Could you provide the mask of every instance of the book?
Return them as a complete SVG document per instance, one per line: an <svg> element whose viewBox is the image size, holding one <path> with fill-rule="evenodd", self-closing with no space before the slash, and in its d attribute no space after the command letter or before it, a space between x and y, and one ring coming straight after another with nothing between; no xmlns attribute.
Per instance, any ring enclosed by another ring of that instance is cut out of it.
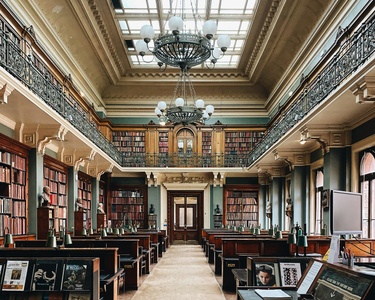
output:
<svg viewBox="0 0 375 300"><path fill-rule="evenodd" d="M53 291L55 288L56 281L56 277L58 270L58 262L51 260L40 260L35 263L33 272L32 283L32 290Z"/></svg>
<svg viewBox="0 0 375 300"><path fill-rule="evenodd" d="M264 300L285 300L292 299L292 297L280 289L255 289L255 292Z"/></svg>
<svg viewBox="0 0 375 300"><path fill-rule="evenodd" d="M4 277L2 286L2 290L5 291L23 291L25 288L26 281L29 263L29 261L22 260L16 261L18 260L8 260L6 264Z"/></svg>
<svg viewBox="0 0 375 300"><path fill-rule="evenodd" d="M88 263L84 261L67 261L64 267L64 271L62 285L62 290L89 290L87 274L88 267Z"/></svg>

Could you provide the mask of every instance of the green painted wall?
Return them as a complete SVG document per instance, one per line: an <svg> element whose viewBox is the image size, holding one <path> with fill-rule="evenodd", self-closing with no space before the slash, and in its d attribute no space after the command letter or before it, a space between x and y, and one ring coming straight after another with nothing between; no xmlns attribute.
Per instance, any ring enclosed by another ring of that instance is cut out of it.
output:
<svg viewBox="0 0 375 300"><path fill-rule="evenodd" d="M279 225L279 229L283 229L283 208L284 198L285 182L285 178L283 177L274 177L271 182L270 187L270 200L272 204L272 224L275 225Z"/></svg>
<svg viewBox="0 0 375 300"><path fill-rule="evenodd" d="M159 184L157 187L151 186L152 187L148 187L148 203L147 214L151 204L153 204L155 209L155 213L157 216L157 227L161 228L162 230L161 221L161 217L160 219L161 211L161 200L160 193L161 195L160 186Z"/></svg>
<svg viewBox="0 0 375 300"><path fill-rule="evenodd" d="M292 224L296 224L298 222L299 225L303 227L303 224L308 224L309 219L309 196L310 168L307 166L295 166L293 171L291 175L291 188L290 186L291 194L291 198L293 202L293 215ZM307 227L307 232L309 232L309 227ZM285 212L285 202L284 204L284 210Z"/></svg>
<svg viewBox="0 0 375 300"><path fill-rule="evenodd" d="M210 228L214 228L214 223L213 216L214 210L218 204L220 208L223 213L223 194L224 189L218 185L215 188L212 184L210 187L210 192L211 196L210 201Z"/></svg>

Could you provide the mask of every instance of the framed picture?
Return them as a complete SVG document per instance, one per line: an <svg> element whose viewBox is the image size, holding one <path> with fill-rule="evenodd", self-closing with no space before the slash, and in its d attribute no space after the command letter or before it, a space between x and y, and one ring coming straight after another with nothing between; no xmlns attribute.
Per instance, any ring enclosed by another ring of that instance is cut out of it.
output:
<svg viewBox="0 0 375 300"><path fill-rule="evenodd" d="M279 275L278 264L273 262L271 263L261 262L259 263L255 263L255 281L254 281L256 286L275 286L279 287L280 285L280 280Z"/></svg>
<svg viewBox="0 0 375 300"><path fill-rule="evenodd" d="M296 287L298 282L302 276L302 272L301 263L299 262L280 262L279 265L281 286L284 287Z"/></svg>

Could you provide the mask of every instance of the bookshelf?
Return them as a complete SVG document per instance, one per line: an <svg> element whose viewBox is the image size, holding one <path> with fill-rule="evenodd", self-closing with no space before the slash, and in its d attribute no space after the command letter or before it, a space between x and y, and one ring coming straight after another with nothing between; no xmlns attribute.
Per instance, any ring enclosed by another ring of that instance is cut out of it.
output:
<svg viewBox="0 0 375 300"><path fill-rule="evenodd" d="M202 153L203 155L212 154L212 132L210 131L202 131Z"/></svg>
<svg viewBox="0 0 375 300"><path fill-rule="evenodd" d="M156 230L158 226L157 225L157 215L155 214L149 214L148 217L148 228L152 230Z"/></svg>
<svg viewBox="0 0 375 300"><path fill-rule="evenodd" d="M44 158L43 181L43 186L50 186L51 195L50 197L51 201L51 205L55 210L55 221L53 226L58 233L61 227L67 227L67 179L68 167L62 164L58 161L50 157L46 156Z"/></svg>
<svg viewBox="0 0 375 300"><path fill-rule="evenodd" d="M79 171L78 174L78 198L82 198L82 203L88 218L87 219L88 223L91 215L92 194L92 177L84 173ZM90 224L86 224L86 226L90 226Z"/></svg>
<svg viewBox="0 0 375 300"><path fill-rule="evenodd" d="M223 227L222 226L222 218L223 220L222 216L223 218L222 214L214 214L213 217L214 223L214 227L215 229Z"/></svg>
<svg viewBox="0 0 375 300"><path fill-rule="evenodd" d="M146 153L145 131L113 131L112 136L112 142L118 149L118 150L124 154L123 158L125 163L129 166L136 167L140 167L144 165L144 161L135 161L133 158L132 153Z"/></svg>
<svg viewBox="0 0 375 300"><path fill-rule="evenodd" d="M255 187L253 188L245 186L226 186L224 190L224 211L225 209L224 221L226 225L240 226L243 225L246 227L256 226L259 222L258 205L258 188Z"/></svg>
<svg viewBox="0 0 375 300"><path fill-rule="evenodd" d="M112 187L111 198L111 209L109 218L111 221L112 226L121 225L121 224L128 225L137 226L140 228L145 228L148 226L147 221L147 189L143 186L118 186L113 188Z"/></svg>
<svg viewBox="0 0 375 300"><path fill-rule="evenodd" d="M29 148L5 136L0 134L0 217L0 236L3 236L5 228L8 228L10 233L17 235L22 235L27 233L27 207L28 173L27 169L28 163L28 156Z"/></svg>
<svg viewBox="0 0 375 300"><path fill-rule="evenodd" d="M263 132L259 131L236 131L234 132L225 132L225 143L224 150L225 154L230 154L247 153L251 151L256 144L260 141L263 136Z"/></svg>
<svg viewBox="0 0 375 300"><path fill-rule="evenodd" d="M163 155L167 156L168 152L169 152L168 137L168 132L166 131L160 131L159 134L159 142L158 140L159 153Z"/></svg>

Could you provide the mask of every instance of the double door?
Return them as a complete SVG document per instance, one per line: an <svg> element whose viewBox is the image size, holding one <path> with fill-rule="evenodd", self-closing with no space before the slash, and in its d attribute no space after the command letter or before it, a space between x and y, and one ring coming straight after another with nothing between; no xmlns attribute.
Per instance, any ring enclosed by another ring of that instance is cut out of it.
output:
<svg viewBox="0 0 375 300"><path fill-rule="evenodd" d="M202 200L201 193L189 193L180 192L176 193L171 193L169 199L169 209L170 213L169 216L169 220L171 231L171 236L173 237L173 241L180 242L192 242L198 241L200 237L199 233L202 228L201 211L201 204Z"/></svg>

